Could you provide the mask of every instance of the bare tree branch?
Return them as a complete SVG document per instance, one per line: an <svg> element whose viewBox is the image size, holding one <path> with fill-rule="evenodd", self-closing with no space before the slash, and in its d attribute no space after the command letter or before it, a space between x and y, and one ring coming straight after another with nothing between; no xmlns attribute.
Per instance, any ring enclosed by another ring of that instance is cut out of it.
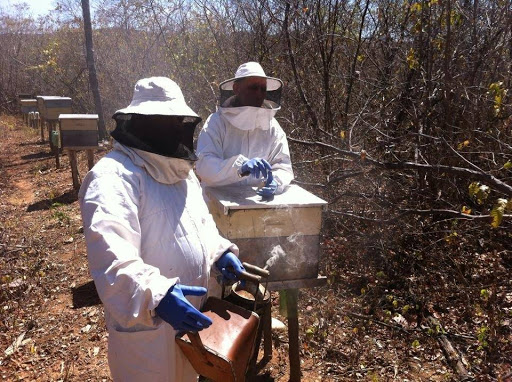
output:
<svg viewBox="0 0 512 382"><path fill-rule="evenodd" d="M436 171L440 173L447 173L459 176L463 178L477 180L493 186L497 190L508 196L512 196L512 186L502 181L490 174L466 168L443 165L435 165L407 162L382 162L375 160L370 157L363 151L358 152L341 149L332 145L316 141L312 142L289 138L290 142L311 146L316 146L334 151L340 154L359 160L361 164L370 164L386 170L407 169L429 171Z"/></svg>
<svg viewBox="0 0 512 382"><path fill-rule="evenodd" d="M494 217L490 215L470 215L460 212L452 210L440 209L419 210L409 209L400 209L401 213L387 219L381 219L371 218L347 212L345 212L332 210L328 212L337 215L345 216L368 222L383 224L393 224L405 217L411 215L425 216L440 215L456 219L473 220L490 220ZM512 215L508 214L503 216L503 218L512 218Z"/></svg>

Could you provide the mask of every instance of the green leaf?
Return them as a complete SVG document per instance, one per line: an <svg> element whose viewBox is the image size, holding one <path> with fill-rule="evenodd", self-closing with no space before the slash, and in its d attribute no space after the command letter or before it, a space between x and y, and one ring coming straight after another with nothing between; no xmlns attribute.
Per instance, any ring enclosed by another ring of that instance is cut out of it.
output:
<svg viewBox="0 0 512 382"><path fill-rule="evenodd" d="M492 218L491 227L496 228L500 226L502 221L505 210L509 202L505 199L500 198L495 205L491 211L490 214Z"/></svg>
<svg viewBox="0 0 512 382"><path fill-rule="evenodd" d="M470 140L466 140L458 144L458 150L460 150L464 148L465 147L469 146L470 142Z"/></svg>
<svg viewBox="0 0 512 382"><path fill-rule="evenodd" d="M483 185L479 182L472 182L469 186L469 195L476 200L478 204L482 204L486 200L489 195L490 191L489 187L485 185Z"/></svg>
<svg viewBox="0 0 512 382"><path fill-rule="evenodd" d="M500 91L503 84L502 80L497 82L491 83L489 86L489 90L494 92L498 92Z"/></svg>
<svg viewBox="0 0 512 382"><path fill-rule="evenodd" d="M419 12L417 13L421 12L422 8L422 6L420 2L416 2L411 5L411 11L414 12Z"/></svg>
<svg viewBox="0 0 512 382"><path fill-rule="evenodd" d="M476 195L479 189L480 183L478 182L472 182L469 186L469 195L474 198Z"/></svg>
<svg viewBox="0 0 512 382"><path fill-rule="evenodd" d="M418 61L415 55L415 52L413 48L410 48L410 49L407 54L406 59L406 61L410 69L414 69L418 67Z"/></svg>
<svg viewBox="0 0 512 382"><path fill-rule="evenodd" d="M503 166L504 169L508 169L507 170L512 168L512 163L511 161L507 161Z"/></svg>

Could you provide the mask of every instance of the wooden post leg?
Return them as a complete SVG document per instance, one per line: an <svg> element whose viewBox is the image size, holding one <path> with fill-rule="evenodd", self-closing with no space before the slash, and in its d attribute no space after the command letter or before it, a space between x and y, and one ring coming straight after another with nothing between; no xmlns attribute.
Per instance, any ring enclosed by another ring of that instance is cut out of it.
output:
<svg viewBox="0 0 512 382"><path fill-rule="evenodd" d="M52 135L52 124L51 122L47 122L48 134L48 139L50 147L50 148L53 152L53 148Z"/></svg>
<svg viewBox="0 0 512 382"><path fill-rule="evenodd" d="M41 120L40 123L41 140L44 144L45 139L44 138L44 134L45 124L44 120Z"/></svg>
<svg viewBox="0 0 512 382"><path fill-rule="evenodd" d="M94 165L94 151L91 149L87 149L86 151L87 155L88 165L89 170L91 170Z"/></svg>
<svg viewBox="0 0 512 382"><path fill-rule="evenodd" d="M298 315L298 310L297 306L298 298L298 289L289 289L280 291L280 305L286 313L288 324L289 348L290 376L289 382L300 382L301 377L300 364L299 334Z"/></svg>
<svg viewBox="0 0 512 382"><path fill-rule="evenodd" d="M78 178L78 173L77 162L76 151L74 150L68 150L68 152L70 163L72 175L73 186L76 191L80 188L80 184Z"/></svg>
<svg viewBox="0 0 512 382"><path fill-rule="evenodd" d="M60 157L59 148L56 146L54 146L53 150L55 155L56 163L56 169L60 169Z"/></svg>
<svg viewBox="0 0 512 382"><path fill-rule="evenodd" d="M49 132L50 146L52 149L54 153L56 161L56 168L59 169L60 167L60 153L59 142L55 142L58 144L54 144L52 137L54 131L58 131L58 125L54 122L50 122L49 128Z"/></svg>

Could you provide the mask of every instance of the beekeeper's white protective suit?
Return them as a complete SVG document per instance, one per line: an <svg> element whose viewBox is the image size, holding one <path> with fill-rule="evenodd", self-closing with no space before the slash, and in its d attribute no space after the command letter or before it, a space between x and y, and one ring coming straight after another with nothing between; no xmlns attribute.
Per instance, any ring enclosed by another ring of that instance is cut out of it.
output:
<svg viewBox="0 0 512 382"><path fill-rule="evenodd" d="M172 327L151 313L166 293L178 280L185 285L207 287L211 266L229 247L237 254L237 248L219 235L215 225L202 198L199 182L189 167L182 168L185 161L161 156L116 144L115 150L101 159L85 178L79 196L84 225L84 232L87 242L90 271L104 306L109 337L109 364L114 381L139 381L143 382L170 381L183 382L196 380L197 375L175 344L175 332ZM201 304L200 297L188 297L195 307L199 308Z"/></svg>
<svg viewBox="0 0 512 382"><path fill-rule="evenodd" d="M104 305L106 322L109 335L108 352L109 365L114 381L167 382L185 382L197 380L197 374L175 344L175 331L172 326L157 316L154 311L170 288L176 284L207 287L213 263L228 249L238 255L238 247L220 236L203 199L199 182L192 170L192 161L161 155L125 145L116 141L112 152L103 157L86 176L78 193L88 254L89 267L99 295ZM187 106L177 85L169 79L158 77L139 81L136 86L132 105L117 112L128 117L133 114L141 115L188 116L199 119L195 113ZM187 296L187 300L199 310L203 297ZM142 126L143 138L152 127ZM183 141L190 149L192 139ZM120 134L117 139L129 139ZM192 151L188 153L191 157L195 157Z"/></svg>
<svg viewBox="0 0 512 382"><path fill-rule="evenodd" d="M245 106L237 106L233 88L236 81L249 77L257 77L266 78L267 84L267 96L271 93L281 93L282 81L276 78L266 76L261 65L255 62L248 62L239 67L234 78L227 80L220 84L221 98L221 105L216 112L209 117L199 135L197 143L197 154L199 158L196 167L196 171L205 186L220 186L234 184L260 186L262 181L252 176L240 177L240 171L243 164L250 159L255 158L265 159L272 167L272 172L274 179L277 183L277 193L282 193L294 178L287 139L285 134L274 116L280 108L279 104L266 98L261 107Z"/></svg>
<svg viewBox="0 0 512 382"><path fill-rule="evenodd" d="M282 193L294 178L286 135L274 117L278 109L272 108L268 104L261 108L247 106L243 107L219 107L217 112L209 117L199 135L197 146L197 152L199 159L196 165L196 171L204 185L211 186L220 186L232 184L245 184L255 186L261 185L261 181L250 175L240 179L239 172L244 162L255 157L266 159L271 165L274 178L278 184L277 193Z"/></svg>

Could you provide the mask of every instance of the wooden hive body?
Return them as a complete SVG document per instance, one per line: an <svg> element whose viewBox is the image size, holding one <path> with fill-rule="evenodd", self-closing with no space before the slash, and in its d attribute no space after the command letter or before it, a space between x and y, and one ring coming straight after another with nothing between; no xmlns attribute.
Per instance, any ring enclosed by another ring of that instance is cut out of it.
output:
<svg viewBox="0 0 512 382"><path fill-rule="evenodd" d="M71 98L67 97L51 96L37 96L37 104L39 112L43 119L47 121L57 121L60 114L68 114L72 113L72 102Z"/></svg>
<svg viewBox="0 0 512 382"><path fill-rule="evenodd" d="M60 114L59 119L60 126L61 144L64 149L87 149L99 146L98 145L98 114Z"/></svg>
<svg viewBox="0 0 512 382"><path fill-rule="evenodd" d="M34 94L30 93L21 93L17 95L17 101L20 106L22 105L21 102L22 100L27 99L33 99L35 98Z"/></svg>
<svg viewBox="0 0 512 382"><path fill-rule="evenodd" d="M269 281L279 281L316 279L318 275L318 269L320 246L320 233L322 222L322 209L328 203L296 185L291 185L283 194L277 195L270 201L265 201L257 195L254 188L233 186L210 188L205 189L210 211L221 234L236 244L240 249L240 256L241 260L263 268L267 264L271 265L269 269L270 273Z"/></svg>
<svg viewBox="0 0 512 382"><path fill-rule="evenodd" d="M21 112L24 113L28 113L37 111L37 100L35 99L21 99L19 100L21 107Z"/></svg>

